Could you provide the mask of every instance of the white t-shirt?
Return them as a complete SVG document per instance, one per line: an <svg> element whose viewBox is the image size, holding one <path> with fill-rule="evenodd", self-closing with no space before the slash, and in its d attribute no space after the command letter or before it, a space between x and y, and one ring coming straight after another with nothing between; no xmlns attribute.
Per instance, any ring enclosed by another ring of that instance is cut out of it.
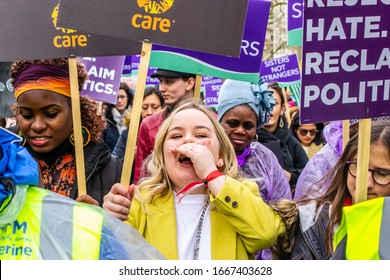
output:
<svg viewBox="0 0 390 280"><path fill-rule="evenodd" d="M197 233L202 210L205 205L209 195L199 194L190 194L182 198L179 204L175 193L176 220L177 224L177 230L178 254L179 260L193 260ZM211 243L210 234L211 230L210 225L210 206L208 206L204 215L200 241L198 259L201 260L211 260Z"/></svg>

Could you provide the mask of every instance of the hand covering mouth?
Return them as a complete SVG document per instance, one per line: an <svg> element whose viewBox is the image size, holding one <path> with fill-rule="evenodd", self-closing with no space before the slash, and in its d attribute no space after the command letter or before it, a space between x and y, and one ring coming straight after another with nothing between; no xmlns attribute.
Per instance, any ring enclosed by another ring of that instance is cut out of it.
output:
<svg viewBox="0 0 390 280"><path fill-rule="evenodd" d="M187 162L192 163L191 159L187 156L182 154L178 157L180 158L177 160L181 163L183 163Z"/></svg>

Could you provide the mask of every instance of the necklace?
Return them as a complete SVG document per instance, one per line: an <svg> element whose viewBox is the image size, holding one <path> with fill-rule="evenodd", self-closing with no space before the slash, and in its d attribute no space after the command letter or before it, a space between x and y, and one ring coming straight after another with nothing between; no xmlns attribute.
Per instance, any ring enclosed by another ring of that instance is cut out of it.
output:
<svg viewBox="0 0 390 280"><path fill-rule="evenodd" d="M194 253L194 260L197 260L199 256L199 249L201 237L203 225L204 218L205 214L210 202L209 200L209 198L202 209L201 215L199 221L197 228L196 240L195 244Z"/></svg>

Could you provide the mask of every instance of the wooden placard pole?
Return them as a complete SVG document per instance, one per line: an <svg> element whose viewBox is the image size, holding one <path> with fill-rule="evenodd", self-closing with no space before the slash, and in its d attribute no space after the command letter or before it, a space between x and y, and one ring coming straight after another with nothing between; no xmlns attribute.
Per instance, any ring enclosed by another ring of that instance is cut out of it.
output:
<svg viewBox="0 0 390 280"><path fill-rule="evenodd" d="M343 150L344 150L348 142L350 137L349 136L350 132L349 125L350 125L349 120L343 120L342 123L342 146Z"/></svg>
<svg viewBox="0 0 390 280"><path fill-rule="evenodd" d="M138 73L137 81L135 91L133 106L131 112L131 118L125 152L122 172L121 177L121 183L125 186L129 186L133 164L137 139L141 113L143 99L147 75L151 53L152 43L148 42L143 42Z"/></svg>
<svg viewBox="0 0 390 280"><path fill-rule="evenodd" d="M71 100L72 108L73 126L73 130L75 146L76 168L77 175L78 193L79 196L87 193L86 190L86 182L84 160L83 140L82 131L81 119L80 106L80 95L78 82L77 59L75 58L68 58L69 72L70 78Z"/></svg>
<svg viewBox="0 0 390 280"><path fill-rule="evenodd" d="M367 200L367 194L368 174L370 151L371 126L371 119L359 119L358 146L357 165L356 184L355 203L362 202Z"/></svg>
<svg viewBox="0 0 390 280"><path fill-rule="evenodd" d="M199 104L200 102L200 94L202 79L202 75L198 75L197 73L195 81L194 96L194 102Z"/></svg>
<svg viewBox="0 0 390 280"><path fill-rule="evenodd" d="M290 127L291 123L290 109L290 105L288 103L286 89L284 88L282 88L282 91L283 97L285 101L285 115L287 123L288 128ZM288 86L287 87L288 89Z"/></svg>

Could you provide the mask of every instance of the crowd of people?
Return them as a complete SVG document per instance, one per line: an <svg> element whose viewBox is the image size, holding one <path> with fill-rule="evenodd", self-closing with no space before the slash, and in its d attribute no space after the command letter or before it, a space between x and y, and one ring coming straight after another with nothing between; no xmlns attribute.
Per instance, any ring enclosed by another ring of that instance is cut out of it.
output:
<svg viewBox="0 0 390 280"><path fill-rule="evenodd" d="M342 122L302 124L299 120L299 109L278 82L253 84L248 82L225 80L219 92L217 110L193 102L196 75L159 68L152 76L159 79L159 87L146 87L142 103L141 117L130 186L124 186L120 182L132 108L133 94L127 83L121 82L116 105L105 104L99 114L99 102L80 95L80 106L87 194L79 195L78 189L68 59L15 60L10 71L16 99L12 109L16 119L19 136L5 129L0 129L0 226L24 220L41 224L41 231L27 231L28 237L14 236L24 242L13 245L32 249L31 253L2 252L0 259L116 259L227 260L244 259L337 259L382 258L389 255L387 247L369 248L371 253L361 253L356 247L360 239L354 237L351 224L352 210L364 214L356 200L359 130L352 132L347 145L342 147ZM385 221L382 205L389 203L386 197L390 196L390 120L374 121L371 132L367 192L367 200L381 201L375 204L376 213ZM77 62L79 92L88 77L84 65ZM69 245L68 238L91 245L87 251ZM40 208L39 212L29 215L28 211ZM38 237L42 244L32 244ZM0 235L9 234L5 229ZM382 252L374 256L376 249Z"/></svg>

